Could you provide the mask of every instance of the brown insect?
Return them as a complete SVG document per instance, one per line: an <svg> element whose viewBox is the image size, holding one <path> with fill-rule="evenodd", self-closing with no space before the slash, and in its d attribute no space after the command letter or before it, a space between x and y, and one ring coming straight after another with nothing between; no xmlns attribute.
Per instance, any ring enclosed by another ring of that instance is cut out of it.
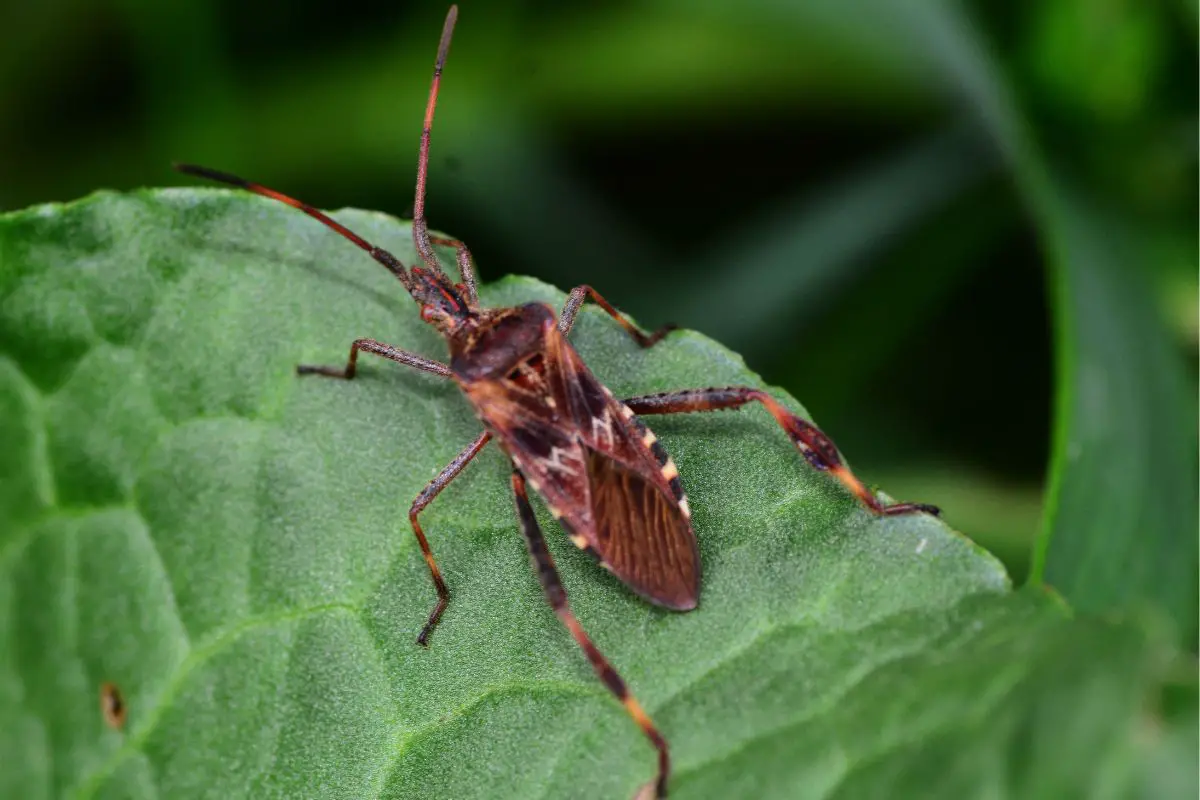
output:
<svg viewBox="0 0 1200 800"><path fill-rule="evenodd" d="M106 723L112 728L118 730L124 727L127 715L127 708L119 688L113 682L104 682L100 688L100 707Z"/></svg>
<svg viewBox="0 0 1200 800"><path fill-rule="evenodd" d="M670 767L667 742L573 614L527 497L527 484L540 494L575 544L594 556L637 594L655 604L683 612L697 607L701 566L688 503L675 465L639 416L736 408L755 401L764 405L813 467L832 474L876 514L938 513L934 506L906 503L884 505L847 469L830 439L761 390L745 387L693 389L618 400L590 371L567 339L579 309L588 298L596 302L644 348L658 343L673 325L647 336L588 285L574 288L560 314L540 303L493 309L479 307L473 259L465 243L428 234L425 201L431 127L441 78L457 13L451 6L442 33L420 141L412 236L424 266L405 267L395 256L375 246L311 206L260 185L202 167L177 164L179 171L237 186L297 208L348 239L394 274L420 307L421 317L446 337L451 359L446 365L368 338L353 341L345 367L298 365L297 372L353 380L362 350L455 381L473 406L485 429L418 494L408 515L439 597L417 640L423 646L445 610L450 596L417 516L493 438L503 449L513 465L512 485L518 517L538 577L554 611L584 651L600 679L621 702L658 751L656 780L642 788L644 794L665 797ZM442 269L432 245L453 246L461 278L456 284Z"/></svg>

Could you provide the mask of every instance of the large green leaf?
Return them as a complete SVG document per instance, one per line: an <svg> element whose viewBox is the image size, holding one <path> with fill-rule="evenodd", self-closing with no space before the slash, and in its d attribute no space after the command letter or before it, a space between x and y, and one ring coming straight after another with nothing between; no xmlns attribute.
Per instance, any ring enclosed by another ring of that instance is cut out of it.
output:
<svg viewBox="0 0 1200 800"><path fill-rule="evenodd" d="M1035 551L1034 574L1059 589L1080 609L1096 612L1151 604L1172 618L1182 639L1195 642L1198 556L1196 431L1194 385L1189 391L1182 361L1135 265L1140 254L1118 222L1106 219L1075 194L1060 190L1049 199L1058 222L1056 290L1058 294L1058 428L1052 460L1052 480L1045 526Z"/></svg>
<svg viewBox="0 0 1200 800"><path fill-rule="evenodd" d="M365 334L434 355L442 346L392 278L339 238L286 207L222 191L175 191L95 197L0 218L0 763L0 795L16 797L623 797L652 774L652 752L600 684L540 596L511 514L504 459L493 447L434 503L424 520L454 598L427 651L412 642L434 598L405 516L411 497L478 429L452 384L374 361L354 383L295 377L296 362L340 362L351 339ZM654 419L689 489L706 574L701 608L684 616L648 607L558 536L551 540L577 612L674 744L678 797L890 796L897 791L947 797L1058 796L1115 791L1143 775L1130 768L1144 688L1160 667L1159 652L1134 629L1072 621L1045 595L1012 595L997 561L929 516L875 519L828 479L811 471L763 412ZM586 311L573 337L595 371L620 395L702 384L759 383L737 356L695 333L679 333L652 351L640 351L602 313ZM375 213L342 212L340 219L409 259L408 227ZM563 301L561 292L526 279L507 279L484 290L488 302ZM119 686L129 709L124 728L106 727L97 694L106 680Z"/></svg>

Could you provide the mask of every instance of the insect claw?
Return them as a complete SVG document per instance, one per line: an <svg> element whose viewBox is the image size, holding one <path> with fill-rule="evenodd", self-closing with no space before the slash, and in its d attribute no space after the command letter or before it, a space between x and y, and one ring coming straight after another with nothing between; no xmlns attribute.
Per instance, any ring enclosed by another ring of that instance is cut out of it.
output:
<svg viewBox="0 0 1200 800"><path fill-rule="evenodd" d="M417 639L417 644L428 648L428 637L436 626L448 604L449 594L445 593L444 584L439 583L439 599ZM440 582L440 575L436 578Z"/></svg>
<svg viewBox="0 0 1200 800"><path fill-rule="evenodd" d="M889 505L881 505L875 508L876 512L886 516L894 516L915 513L927 513L934 517L940 517L941 512L940 508L934 505L921 503L897 503Z"/></svg>
<svg viewBox="0 0 1200 800"><path fill-rule="evenodd" d="M429 648L428 639L433 629L435 623L431 620L425 624L416 640L416 643L421 646L427 648Z"/></svg>
<svg viewBox="0 0 1200 800"><path fill-rule="evenodd" d="M298 364L295 372L299 375L305 375L314 374L334 378L348 380L353 379L355 375L342 368L313 365Z"/></svg>
<svg viewBox="0 0 1200 800"><path fill-rule="evenodd" d="M680 326L674 323L667 323L648 336L639 332L637 339L638 344L643 348L647 348L652 346L660 341L673 331L678 330Z"/></svg>

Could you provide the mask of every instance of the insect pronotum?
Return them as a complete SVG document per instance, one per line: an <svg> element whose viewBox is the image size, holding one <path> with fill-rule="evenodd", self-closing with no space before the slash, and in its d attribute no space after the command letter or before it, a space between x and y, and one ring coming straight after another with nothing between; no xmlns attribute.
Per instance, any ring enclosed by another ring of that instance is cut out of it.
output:
<svg viewBox="0 0 1200 800"><path fill-rule="evenodd" d="M560 314L540 302L502 309L479 306L473 258L464 242L429 235L425 211L430 134L440 82L458 10L451 6L441 35L420 143L411 235L424 266L405 267L394 255L370 243L310 205L234 176L192 165L175 165L182 172L229 184L294 206L358 246L393 274L419 305L421 318L445 336L451 357L448 365L365 337L352 342L345 367L299 365L296 372L353 380L359 354L365 351L456 382L473 407L484 429L416 496L408 516L436 589L437 600L416 642L424 646L447 606L450 595L418 518L421 512L492 439L510 458L516 511L537 576L554 611L587 656L597 674L653 744L658 756L657 775L638 795L665 796L671 766L667 741L575 617L527 498L527 486L540 494L573 543L593 555L635 593L655 604L683 612L697 607L700 586L700 561L689 508L676 465L640 417L658 414L734 409L758 402L771 414L814 469L830 473L875 514L938 513L934 506L909 503L884 504L851 473L828 436L759 389L745 387L690 389L618 400L593 375L567 339L580 308L588 298L600 306L644 348L656 344L674 327L669 325L647 336L588 285L575 287ZM456 283L442 269L432 245L454 247L461 280Z"/></svg>

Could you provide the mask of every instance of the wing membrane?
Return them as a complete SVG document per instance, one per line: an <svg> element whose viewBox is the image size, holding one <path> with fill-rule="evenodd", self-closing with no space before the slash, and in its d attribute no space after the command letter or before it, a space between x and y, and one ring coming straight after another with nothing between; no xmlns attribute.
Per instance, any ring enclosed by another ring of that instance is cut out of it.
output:
<svg viewBox="0 0 1200 800"><path fill-rule="evenodd" d="M686 519L680 512L677 503L664 490L600 452L588 448L586 458L591 508L595 529L595 539L591 543L600 558L620 579L645 598L672 609L687 610L696 607L699 588L699 559L694 536Z"/></svg>

